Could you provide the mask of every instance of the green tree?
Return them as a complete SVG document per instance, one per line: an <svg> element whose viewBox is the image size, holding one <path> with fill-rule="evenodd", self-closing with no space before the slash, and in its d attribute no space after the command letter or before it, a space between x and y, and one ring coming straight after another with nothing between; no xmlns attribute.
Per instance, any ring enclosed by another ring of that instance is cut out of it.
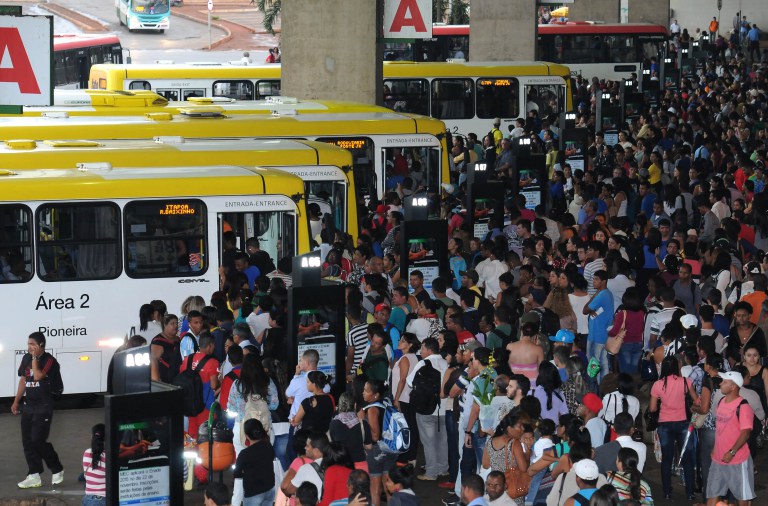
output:
<svg viewBox="0 0 768 506"><path fill-rule="evenodd" d="M469 24L469 6L466 0L452 0L451 5L451 12L448 20L448 24L454 25L458 25Z"/></svg>
<svg viewBox="0 0 768 506"><path fill-rule="evenodd" d="M449 0L433 0L433 22L437 23L444 22L446 13L449 4Z"/></svg>
<svg viewBox="0 0 768 506"><path fill-rule="evenodd" d="M280 17L281 5L281 0L257 0L257 8L264 16L262 24L265 30L272 35L276 35L273 26Z"/></svg>

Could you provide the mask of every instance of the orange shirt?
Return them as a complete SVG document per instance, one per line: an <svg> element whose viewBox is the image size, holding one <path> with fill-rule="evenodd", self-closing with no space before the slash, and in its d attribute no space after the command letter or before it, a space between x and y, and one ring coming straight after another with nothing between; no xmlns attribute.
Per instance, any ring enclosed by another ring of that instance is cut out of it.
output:
<svg viewBox="0 0 768 506"><path fill-rule="evenodd" d="M753 310L750 321L757 326L763 303L768 297L765 292L757 291L742 297L741 300L750 304Z"/></svg>

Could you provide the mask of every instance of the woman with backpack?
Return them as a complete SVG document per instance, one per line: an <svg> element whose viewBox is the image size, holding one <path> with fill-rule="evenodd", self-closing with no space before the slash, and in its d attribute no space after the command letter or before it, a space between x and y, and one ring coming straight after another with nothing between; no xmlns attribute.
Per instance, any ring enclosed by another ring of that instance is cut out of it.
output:
<svg viewBox="0 0 768 506"><path fill-rule="evenodd" d="M398 460L402 462L415 461L417 457L417 452L419 445L418 429L415 409L410 403L410 397L412 388L407 385L406 380L414 369L419 360L416 354L422 345L419 340L412 332L404 332L398 344L398 349L403 355L395 364L392 371L393 404L405 417L410 429L411 439L409 450L401 455Z"/></svg>
<svg viewBox="0 0 768 506"><path fill-rule="evenodd" d="M652 385L649 409L651 413L658 412L658 434L662 452L661 475L664 494L665 498L670 499L672 495L672 466L678 450L682 450L691 417L690 409L699 400L691 381L682 377L680 373L678 359L674 356L666 356L661 363L660 379ZM685 478L686 498L693 501L694 495L694 466L693 451L689 450L684 452L681 459Z"/></svg>
<svg viewBox="0 0 768 506"><path fill-rule="evenodd" d="M233 432L235 434L233 442L237 455L245 446L245 435L242 429L242 425L246 419L248 409L252 406L262 405L262 411L266 412L265 419L259 420L267 431L272 437L271 422L271 417L267 414L278 407L278 395L276 387L268 377L258 357L254 354L246 354L243 358L243 362L239 379L234 381L226 408L228 412L236 414Z"/></svg>
<svg viewBox="0 0 768 506"><path fill-rule="evenodd" d="M335 409L335 404L332 397L324 391L325 386L329 383L328 378L322 371L310 371L306 377L307 389L311 395L302 401L297 413L291 421L291 425L295 427L300 426L314 431L327 432Z"/></svg>
<svg viewBox="0 0 768 506"><path fill-rule="evenodd" d="M382 401L386 393L387 387L385 382L371 378L365 384L363 392L363 399L367 405L362 410L361 417L370 425L372 445L366 445L366 453L371 485L372 506L379 506L382 489L382 476L387 475L389 471L396 464L397 454L385 452L380 444L382 440L383 422L385 410Z"/></svg>

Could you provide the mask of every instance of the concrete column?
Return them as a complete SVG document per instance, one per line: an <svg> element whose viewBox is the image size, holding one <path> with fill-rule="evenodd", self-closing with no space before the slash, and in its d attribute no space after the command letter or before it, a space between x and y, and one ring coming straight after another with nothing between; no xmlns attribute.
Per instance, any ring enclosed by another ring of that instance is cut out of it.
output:
<svg viewBox="0 0 768 506"><path fill-rule="evenodd" d="M531 61L536 60L537 38L537 30L536 3L529 0L473 0L471 4L470 27L470 42L469 57L471 61Z"/></svg>
<svg viewBox="0 0 768 506"><path fill-rule="evenodd" d="M575 0L574 4L568 4L569 10L569 20L578 21L601 21L607 23L618 23L620 12L620 0ZM630 13L638 2L629 0L629 9Z"/></svg>
<svg viewBox="0 0 768 506"><path fill-rule="evenodd" d="M382 51L377 52L377 1L345 0L283 0L281 9L282 95L304 99L348 100L373 104L381 93L376 92L382 85Z"/></svg>
<svg viewBox="0 0 768 506"><path fill-rule="evenodd" d="M631 23L650 23L662 25L668 28L671 24L670 19L670 0L629 0L629 16L628 21ZM695 3L709 12L715 10L716 2L712 1L711 6L708 2L705 9L704 3L697 2ZM689 29L689 33L693 34L696 28L682 24L687 20L678 18L681 26ZM709 20L706 24L703 28L707 28Z"/></svg>

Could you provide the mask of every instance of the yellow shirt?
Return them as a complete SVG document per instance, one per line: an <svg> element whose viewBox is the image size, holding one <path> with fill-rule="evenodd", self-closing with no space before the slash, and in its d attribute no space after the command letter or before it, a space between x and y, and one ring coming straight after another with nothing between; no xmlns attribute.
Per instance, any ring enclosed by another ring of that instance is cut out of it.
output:
<svg viewBox="0 0 768 506"><path fill-rule="evenodd" d="M501 148L501 142L503 138L503 134L502 133L498 128L494 127L492 131L495 147L496 145L496 150L497 156L500 152Z"/></svg>
<svg viewBox="0 0 768 506"><path fill-rule="evenodd" d="M648 170L649 172L649 184L654 185L661 181L661 168L654 164L651 164Z"/></svg>

